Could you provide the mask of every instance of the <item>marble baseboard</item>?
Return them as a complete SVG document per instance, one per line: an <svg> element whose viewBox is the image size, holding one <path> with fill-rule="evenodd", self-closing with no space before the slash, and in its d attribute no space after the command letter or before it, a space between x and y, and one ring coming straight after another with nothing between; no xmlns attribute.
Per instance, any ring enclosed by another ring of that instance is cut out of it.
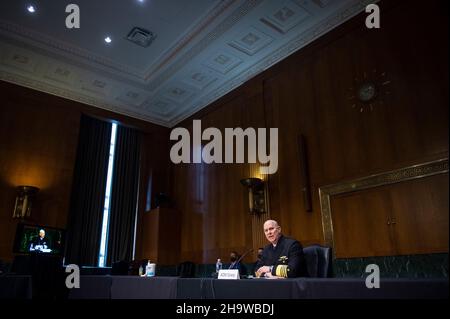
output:
<svg viewBox="0 0 450 319"><path fill-rule="evenodd" d="M448 278L448 253L438 254L411 255L399 256L392 256L370 257L359 258L337 259L333 260L333 269L334 277L353 278L358 277L365 278L369 274L365 272L366 266L370 264L375 264L379 266L380 270L380 276L387 278Z"/></svg>

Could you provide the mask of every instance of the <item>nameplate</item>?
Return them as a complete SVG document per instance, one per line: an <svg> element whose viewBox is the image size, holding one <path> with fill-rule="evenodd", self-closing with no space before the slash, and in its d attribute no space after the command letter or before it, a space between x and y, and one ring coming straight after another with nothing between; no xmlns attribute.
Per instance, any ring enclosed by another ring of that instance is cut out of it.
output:
<svg viewBox="0 0 450 319"><path fill-rule="evenodd" d="M225 270L219 270L218 277L218 279L224 279L229 280L236 279L240 279L239 272L239 270L237 269L227 269Z"/></svg>

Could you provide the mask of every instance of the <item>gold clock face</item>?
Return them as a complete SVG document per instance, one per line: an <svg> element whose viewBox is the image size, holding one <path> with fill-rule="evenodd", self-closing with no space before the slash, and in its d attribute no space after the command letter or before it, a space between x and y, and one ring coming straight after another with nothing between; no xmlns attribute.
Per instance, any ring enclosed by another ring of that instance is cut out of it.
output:
<svg viewBox="0 0 450 319"><path fill-rule="evenodd" d="M377 93L376 87L374 83L370 82L365 82L367 83L363 83L359 88L357 93L358 95L359 100L363 102L368 102L372 100L376 97Z"/></svg>

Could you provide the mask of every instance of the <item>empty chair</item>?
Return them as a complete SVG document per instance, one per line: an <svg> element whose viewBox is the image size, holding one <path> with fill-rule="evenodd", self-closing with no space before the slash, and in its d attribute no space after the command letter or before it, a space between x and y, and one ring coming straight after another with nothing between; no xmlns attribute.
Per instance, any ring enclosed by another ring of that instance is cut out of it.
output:
<svg viewBox="0 0 450 319"><path fill-rule="evenodd" d="M144 274L145 272L145 267L147 264L147 260L132 260L129 265L129 269L128 271L129 275L136 275L134 276L140 275L139 272L139 268L142 267L142 270Z"/></svg>
<svg viewBox="0 0 450 319"><path fill-rule="evenodd" d="M121 260L123 261L118 261L113 263L112 265L112 269L111 271L112 275L128 275L129 263L126 261Z"/></svg>
<svg viewBox="0 0 450 319"><path fill-rule="evenodd" d="M331 277L332 275L331 247L328 247L316 244L303 248L305 256L307 267L308 272L310 277L320 278L324 278Z"/></svg>
<svg viewBox="0 0 450 319"><path fill-rule="evenodd" d="M185 261L185 262L180 263L177 268L177 274L179 277L186 278L194 278L195 276L195 265L194 263L189 261Z"/></svg>

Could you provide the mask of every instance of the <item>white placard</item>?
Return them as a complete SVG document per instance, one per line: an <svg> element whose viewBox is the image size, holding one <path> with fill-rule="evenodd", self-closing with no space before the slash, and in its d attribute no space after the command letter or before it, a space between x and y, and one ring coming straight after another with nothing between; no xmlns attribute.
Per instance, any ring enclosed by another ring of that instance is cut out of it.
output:
<svg viewBox="0 0 450 319"><path fill-rule="evenodd" d="M218 277L218 279L225 279L227 280L240 279L239 272L239 270L237 269L229 269L223 270L219 270Z"/></svg>

